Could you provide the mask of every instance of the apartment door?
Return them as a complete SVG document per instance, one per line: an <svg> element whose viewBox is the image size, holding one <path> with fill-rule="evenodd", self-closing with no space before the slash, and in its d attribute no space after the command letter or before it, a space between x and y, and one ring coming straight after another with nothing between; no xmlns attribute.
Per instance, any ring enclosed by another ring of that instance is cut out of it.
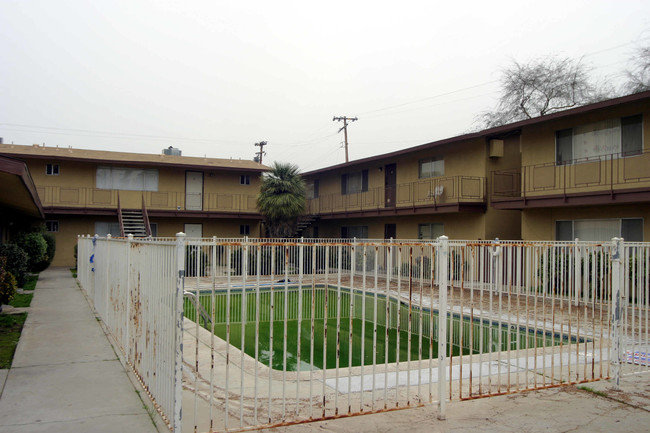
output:
<svg viewBox="0 0 650 433"><path fill-rule="evenodd" d="M202 196L203 190L203 172L186 171L186 187L185 210L203 210L202 204L203 204Z"/></svg>
<svg viewBox="0 0 650 433"><path fill-rule="evenodd" d="M202 224L198 223L199 224L193 223L186 223L188 224L184 224L184 228L186 236L186 237L193 238L201 238L202 236Z"/></svg>
<svg viewBox="0 0 650 433"><path fill-rule="evenodd" d="M385 177L385 207L396 207L396 164L389 164L384 167Z"/></svg>
<svg viewBox="0 0 650 433"><path fill-rule="evenodd" d="M384 237L384 239L395 239L396 237L396 224L385 224Z"/></svg>

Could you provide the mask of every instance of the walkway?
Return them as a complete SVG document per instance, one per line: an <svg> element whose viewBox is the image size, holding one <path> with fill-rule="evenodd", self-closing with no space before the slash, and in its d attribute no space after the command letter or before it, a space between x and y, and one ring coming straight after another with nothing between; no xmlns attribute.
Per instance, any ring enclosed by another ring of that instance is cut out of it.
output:
<svg viewBox="0 0 650 433"><path fill-rule="evenodd" d="M0 399L0 433L51 432L158 432L122 365L69 270L64 268L53 268L41 273L19 344Z"/></svg>

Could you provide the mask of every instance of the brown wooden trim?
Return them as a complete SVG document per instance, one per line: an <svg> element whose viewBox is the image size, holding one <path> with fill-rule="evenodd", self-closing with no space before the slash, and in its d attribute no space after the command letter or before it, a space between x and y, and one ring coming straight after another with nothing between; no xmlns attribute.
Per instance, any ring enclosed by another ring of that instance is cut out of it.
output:
<svg viewBox="0 0 650 433"><path fill-rule="evenodd" d="M260 220L263 218L260 214L254 213L232 212L191 211L161 210L154 210L148 209L148 217L155 217L187 218L196 219L216 219L239 218L253 220ZM45 208L45 215L117 215L117 208L94 208L72 207L65 207L54 206Z"/></svg>
<svg viewBox="0 0 650 433"><path fill-rule="evenodd" d="M356 218L367 217L400 216L432 214L463 213L484 213L486 210L486 203L453 203L451 204L446 204L406 207L387 208L379 209L335 212L318 214L321 219Z"/></svg>
<svg viewBox="0 0 650 433"><path fill-rule="evenodd" d="M217 219L237 218L257 220L262 220L263 218L260 214L256 213L232 212L199 211L188 211L180 210L182 211L170 210L149 210L148 213L150 217L171 217L194 218Z"/></svg>
<svg viewBox="0 0 650 433"><path fill-rule="evenodd" d="M55 161L71 161L103 165L107 165L123 167L132 167L136 168L145 166L149 166L159 168L184 168L190 171L196 171L203 170L216 172L221 171L260 173L260 174L271 169L254 168L232 167L171 162L162 160L160 161L132 161L116 159L89 158L59 155L55 155L43 154L39 155L33 154L13 154L5 153L4 156L10 156L22 159L50 160ZM2 149L0 149L0 154L2 153Z"/></svg>
<svg viewBox="0 0 650 433"><path fill-rule="evenodd" d="M14 175L20 178L23 184L30 195L38 213L41 218L45 218L44 209L40 200L36 187L29 171L26 165L23 161L7 157L0 156L0 170L9 174Z"/></svg>
<svg viewBox="0 0 650 433"><path fill-rule="evenodd" d="M519 209L545 207L558 207L592 205L601 205L623 203L627 203L650 202L650 189L646 188L636 188L638 189L611 190L583 193L546 195L542 196L532 196L512 198L492 198L491 202L491 206L496 209Z"/></svg>

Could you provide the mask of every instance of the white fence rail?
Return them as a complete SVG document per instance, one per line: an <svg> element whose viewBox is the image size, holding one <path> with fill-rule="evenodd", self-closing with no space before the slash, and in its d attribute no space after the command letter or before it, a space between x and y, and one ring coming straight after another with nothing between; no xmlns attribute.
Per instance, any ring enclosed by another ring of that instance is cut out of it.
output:
<svg viewBox="0 0 650 433"><path fill-rule="evenodd" d="M446 400L463 399L618 377L623 363L627 372L649 371L650 244L613 241L604 243L495 241L425 241L314 239L289 240L263 239L186 239L182 237L150 240L81 238L79 242L79 280L129 363L173 431L227 431L367 413L438 403L438 417L444 418Z"/></svg>

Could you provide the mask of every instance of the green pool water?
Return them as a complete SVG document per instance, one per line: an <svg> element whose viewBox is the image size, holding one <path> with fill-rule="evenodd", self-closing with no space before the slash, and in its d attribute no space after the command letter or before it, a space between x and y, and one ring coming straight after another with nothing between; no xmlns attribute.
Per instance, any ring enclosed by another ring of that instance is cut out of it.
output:
<svg viewBox="0 0 650 433"><path fill-rule="evenodd" d="M421 360L437 358L438 313L431 310L408 305L383 295L330 287L305 287L301 290L296 287L279 286L273 289L247 289L244 297L241 289L231 290L229 301L225 292L216 292L214 298L214 334L238 348L242 349L242 325L244 329L243 349L251 358L257 356L258 361L278 370L294 371L337 367L337 342L338 344L338 367L342 367L389 363ZM465 316L447 315L448 342L450 335L453 343L449 345L454 355L506 350L548 346L560 343L560 338L494 322L471 320ZM208 315L212 315L213 294L203 292L199 297L201 304ZM193 321L196 317L196 307L186 298L185 315ZM201 325L209 329L204 319L200 319Z"/></svg>

